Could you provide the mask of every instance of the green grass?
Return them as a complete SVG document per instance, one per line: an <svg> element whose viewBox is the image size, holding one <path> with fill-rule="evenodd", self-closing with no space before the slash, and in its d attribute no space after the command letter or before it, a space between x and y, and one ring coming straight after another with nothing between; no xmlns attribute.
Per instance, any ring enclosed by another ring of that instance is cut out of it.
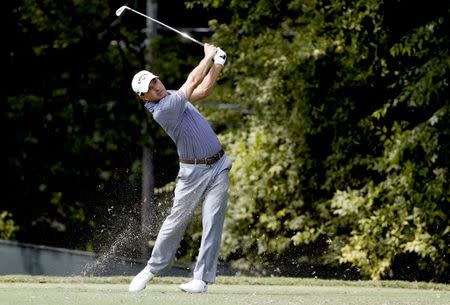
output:
<svg viewBox="0 0 450 305"><path fill-rule="evenodd" d="M166 277L156 278L150 282L145 290L139 293L127 293L127 286L132 277L60 277L14 276L0 276L0 305L38 305L42 304L55 305L93 304L100 305L130 304L199 305L205 304L214 305L247 305L256 304L287 305L291 304L314 305L330 304L335 305L424 305L450 305L450 285L427 283L395 282L383 281L376 282L370 281L335 281L289 278L219 277L216 285L210 285L208 294L201 295L192 295L184 293L179 290L178 285L188 279Z"/></svg>

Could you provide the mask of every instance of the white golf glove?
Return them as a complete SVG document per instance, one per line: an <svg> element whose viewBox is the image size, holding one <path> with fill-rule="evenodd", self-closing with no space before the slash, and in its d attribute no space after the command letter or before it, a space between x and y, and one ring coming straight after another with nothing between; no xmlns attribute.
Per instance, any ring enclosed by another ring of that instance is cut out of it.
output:
<svg viewBox="0 0 450 305"><path fill-rule="evenodd" d="M224 65L226 61L226 54L222 49L218 48L216 53L214 57L214 63L222 65Z"/></svg>

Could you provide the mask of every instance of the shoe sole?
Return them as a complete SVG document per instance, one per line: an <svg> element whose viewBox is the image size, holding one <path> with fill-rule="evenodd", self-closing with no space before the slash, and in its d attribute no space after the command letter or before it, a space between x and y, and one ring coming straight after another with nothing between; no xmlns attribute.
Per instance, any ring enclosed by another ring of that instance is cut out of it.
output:
<svg viewBox="0 0 450 305"><path fill-rule="evenodd" d="M192 294L198 294L207 293L208 291L207 289L203 291L193 291L195 292L187 290L180 287L179 287L181 291Z"/></svg>

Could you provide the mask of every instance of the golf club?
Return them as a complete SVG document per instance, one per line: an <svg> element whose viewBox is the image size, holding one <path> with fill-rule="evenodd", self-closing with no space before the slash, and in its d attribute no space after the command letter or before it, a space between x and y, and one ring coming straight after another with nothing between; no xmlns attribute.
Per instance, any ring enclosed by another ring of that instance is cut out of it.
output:
<svg viewBox="0 0 450 305"><path fill-rule="evenodd" d="M201 42L178 30L159 21L146 15L139 12L127 6L123 6L116 10L116 15L119 16L127 9L150 20L159 24L175 32L192 41L202 46L204 46L205 45Z"/></svg>

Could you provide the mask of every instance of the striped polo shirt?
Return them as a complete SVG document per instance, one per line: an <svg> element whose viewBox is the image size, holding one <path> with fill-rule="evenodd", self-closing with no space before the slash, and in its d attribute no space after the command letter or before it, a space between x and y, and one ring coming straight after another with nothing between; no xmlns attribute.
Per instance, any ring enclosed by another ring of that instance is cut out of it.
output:
<svg viewBox="0 0 450 305"><path fill-rule="evenodd" d="M208 122L187 99L184 92L180 90L176 91L172 90L168 90L168 95L156 103L148 102L144 105L152 114L155 120L165 131L172 139L175 143L179 157L182 159L198 159L210 157L218 153L221 149L221 145L215 133Z"/></svg>

